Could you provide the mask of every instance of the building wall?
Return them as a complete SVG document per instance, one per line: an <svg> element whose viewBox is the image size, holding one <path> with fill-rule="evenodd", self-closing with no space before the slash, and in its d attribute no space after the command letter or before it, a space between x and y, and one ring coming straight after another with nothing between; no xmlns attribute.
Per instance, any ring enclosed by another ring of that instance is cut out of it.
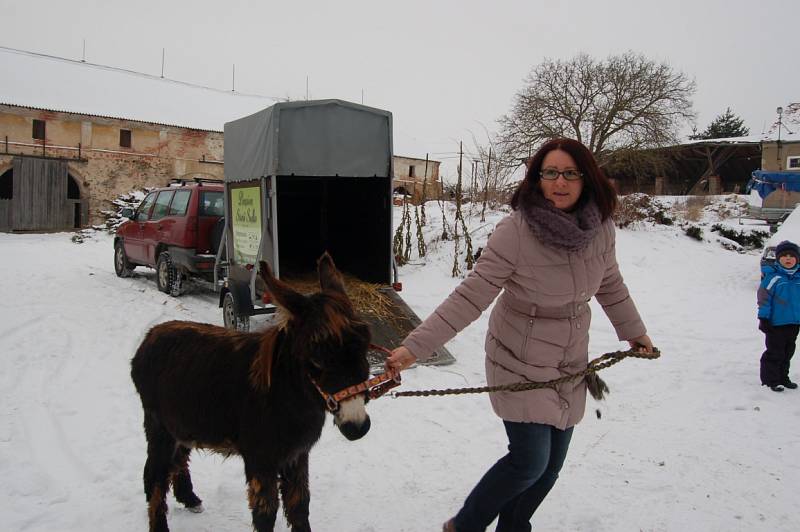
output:
<svg viewBox="0 0 800 532"><path fill-rule="evenodd" d="M787 158L791 156L797 157L800 156L800 142L780 142L780 153L777 142L762 143L762 155L761 168L766 171L772 171L787 170Z"/></svg>
<svg viewBox="0 0 800 532"><path fill-rule="evenodd" d="M78 184L89 224L96 224L104 221L100 211L112 209L112 201L119 196L144 187L165 186L170 179L197 176L222 179L224 174L223 165L223 133L90 115L44 110L0 104L0 175L10 169L15 155L40 156L67 159L69 173ZM412 202L421 200L425 168L425 159L393 157L394 176L393 189L402 187L412 194ZM440 161L428 161L426 198L438 198L440 193L439 174ZM33 139L33 119L46 121L45 141ZM131 130L131 148L120 147L120 129ZM409 175L413 165L414 176Z"/></svg>
<svg viewBox="0 0 800 532"><path fill-rule="evenodd" d="M164 186L173 178L196 176L223 178L223 136L221 132L204 131L150 123L5 105L0 105L0 176L11 167L14 155L27 155L64 158L68 161L68 171L79 184L82 199L87 200L89 223L99 223L102 219L100 211L112 208L111 201L120 195L142 187ZM45 143L32 138L33 119L46 121ZM120 147L120 129L131 130L131 148Z"/></svg>
<svg viewBox="0 0 800 532"><path fill-rule="evenodd" d="M422 159L397 156L393 156L393 191L403 187L412 197L411 201L415 203L421 201L423 186L425 179L426 160ZM439 180L439 173L440 161L427 160L427 183L425 187L425 195L427 199L438 198L441 192Z"/></svg>

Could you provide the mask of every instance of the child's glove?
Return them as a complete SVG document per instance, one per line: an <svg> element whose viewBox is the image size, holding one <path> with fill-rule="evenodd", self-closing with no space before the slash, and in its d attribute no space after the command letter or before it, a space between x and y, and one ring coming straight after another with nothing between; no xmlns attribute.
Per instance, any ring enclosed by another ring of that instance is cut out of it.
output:
<svg viewBox="0 0 800 532"><path fill-rule="evenodd" d="M771 327L770 321L768 319L764 318L759 318L759 327L758 325L759 330L766 333Z"/></svg>

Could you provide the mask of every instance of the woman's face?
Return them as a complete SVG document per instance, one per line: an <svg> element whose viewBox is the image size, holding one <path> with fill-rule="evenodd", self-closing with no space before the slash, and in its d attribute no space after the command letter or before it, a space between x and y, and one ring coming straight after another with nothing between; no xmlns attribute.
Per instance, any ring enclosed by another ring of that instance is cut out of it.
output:
<svg viewBox="0 0 800 532"><path fill-rule="evenodd" d="M552 202L557 209L568 211L574 208L580 197L583 189L583 178L571 181L567 180L563 174L559 174L555 180L540 179L540 186L544 197ZM582 171L577 165L570 154L560 149L556 149L547 153L543 160L541 171L554 170L561 172L572 170Z"/></svg>

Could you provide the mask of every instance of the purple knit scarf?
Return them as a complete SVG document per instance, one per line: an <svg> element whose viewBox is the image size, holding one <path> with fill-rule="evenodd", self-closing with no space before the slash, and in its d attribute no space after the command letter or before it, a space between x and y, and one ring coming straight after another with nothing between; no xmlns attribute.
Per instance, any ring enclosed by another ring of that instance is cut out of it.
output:
<svg viewBox="0 0 800 532"><path fill-rule="evenodd" d="M530 196L530 202L526 205L520 207L521 214L535 235L544 245L553 249L571 252L576 252L584 250L595 236L602 223L600 212L596 204L591 200L571 214L557 208L540 194L536 193Z"/></svg>

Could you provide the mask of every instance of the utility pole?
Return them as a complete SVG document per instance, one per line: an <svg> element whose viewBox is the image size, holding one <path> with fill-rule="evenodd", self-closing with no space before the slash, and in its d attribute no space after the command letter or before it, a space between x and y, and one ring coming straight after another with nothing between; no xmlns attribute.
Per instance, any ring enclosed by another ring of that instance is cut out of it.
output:
<svg viewBox="0 0 800 532"><path fill-rule="evenodd" d="M164 77L165 57L165 48L162 48L162 56L161 75L162 80Z"/></svg>

